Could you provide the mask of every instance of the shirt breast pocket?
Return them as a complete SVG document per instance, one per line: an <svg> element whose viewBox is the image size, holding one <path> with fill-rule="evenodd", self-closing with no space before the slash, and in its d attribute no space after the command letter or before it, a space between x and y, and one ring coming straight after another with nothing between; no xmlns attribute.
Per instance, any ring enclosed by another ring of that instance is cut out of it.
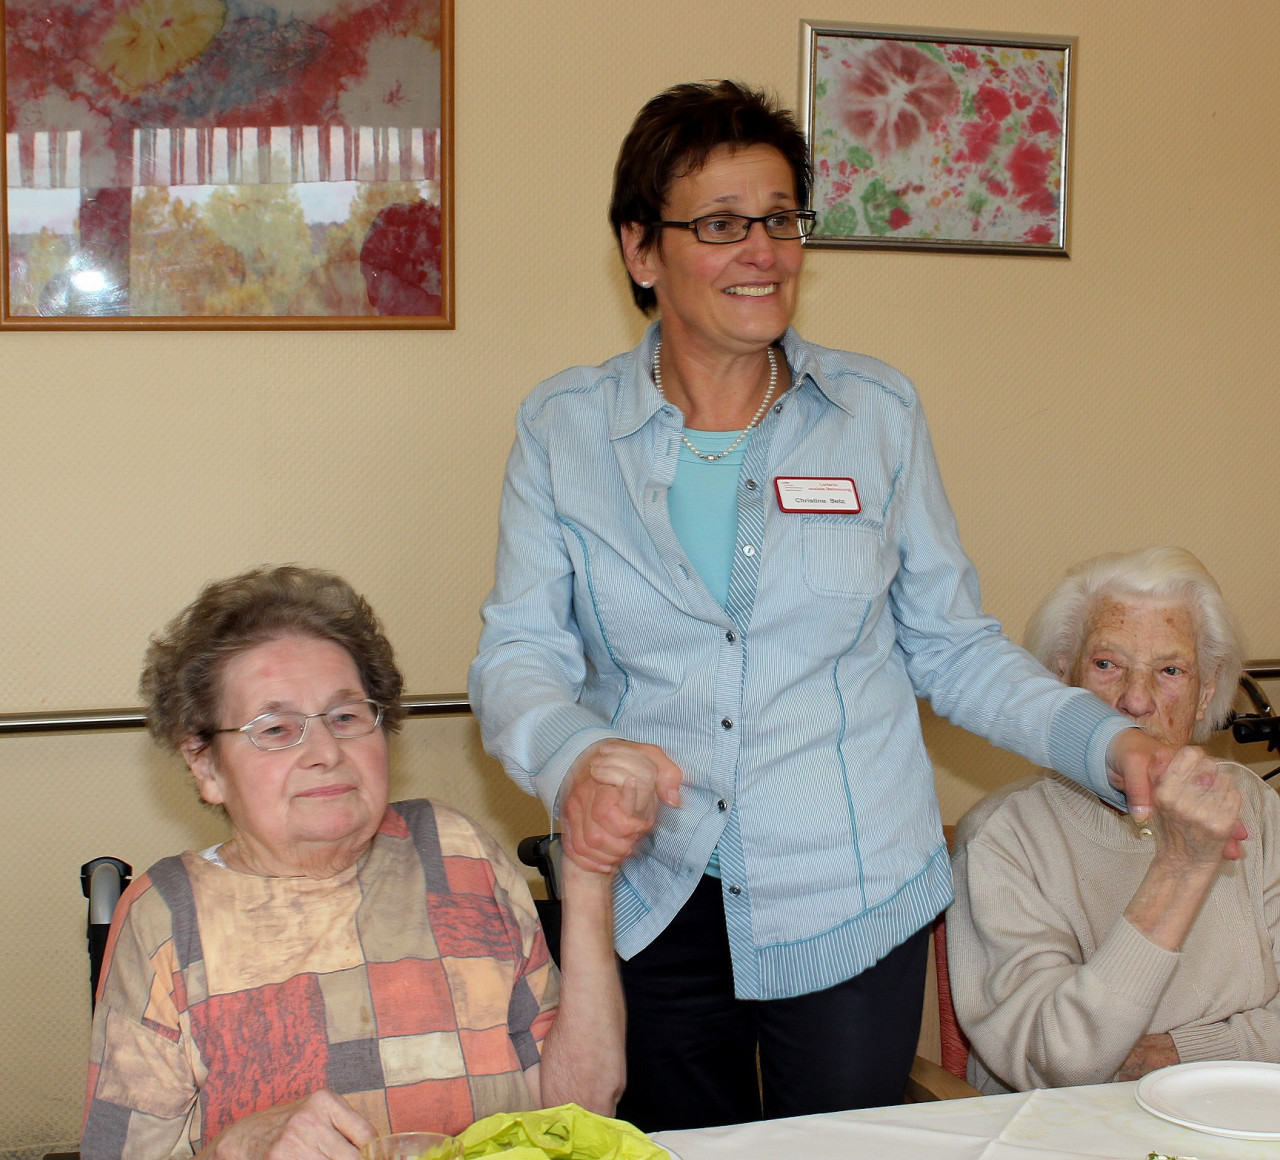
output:
<svg viewBox="0 0 1280 1160"><path fill-rule="evenodd" d="M889 577L885 562L884 523L862 517L818 514L803 517L802 543L803 573L806 585L815 593L822 595L874 599L880 595L887 585Z"/></svg>

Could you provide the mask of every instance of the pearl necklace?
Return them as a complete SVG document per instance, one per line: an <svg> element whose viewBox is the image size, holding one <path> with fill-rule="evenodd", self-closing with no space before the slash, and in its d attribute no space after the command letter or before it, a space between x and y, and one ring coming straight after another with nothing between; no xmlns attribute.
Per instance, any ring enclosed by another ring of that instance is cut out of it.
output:
<svg viewBox="0 0 1280 1160"><path fill-rule="evenodd" d="M724 451L714 454L703 453L691 442L686 433L682 431L681 438L688 449L701 460L711 462L724 458L734 451L751 431L758 425L772 398L777 384L778 370L775 349L771 346L766 349L770 370L768 387L761 404L748 424ZM652 361L652 376L656 388L663 399L667 400L663 387L660 364L661 339L655 343Z"/></svg>

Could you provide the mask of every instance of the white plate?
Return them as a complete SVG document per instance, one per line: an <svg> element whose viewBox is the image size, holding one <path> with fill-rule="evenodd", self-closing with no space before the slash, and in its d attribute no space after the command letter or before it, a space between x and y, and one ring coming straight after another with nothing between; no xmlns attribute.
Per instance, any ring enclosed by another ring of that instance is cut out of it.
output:
<svg viewBox="0 0 1280 1160"><path fill-rule="evenodd" d="M1241 1139L1280 1140L1280 1065L1254 1062L1227 1061L1180 1064L1149 1073L1138 1082L1135 1097L1140 1106L1156 1116L1178 1125L1216 1135Z"/></svg>

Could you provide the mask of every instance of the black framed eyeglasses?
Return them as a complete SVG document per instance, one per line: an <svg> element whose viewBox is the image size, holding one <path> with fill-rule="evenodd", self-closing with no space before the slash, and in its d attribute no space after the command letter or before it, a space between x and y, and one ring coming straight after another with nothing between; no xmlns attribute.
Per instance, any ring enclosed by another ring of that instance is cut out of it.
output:
<svg viewBox="0 0 1280 1160"><path fill-rule="evenodd" d="M711 244L730 244L746 239L753 224L762 223L768 236L776 240L792 240L805 238L811 233L816 219L816 211L792 209L757 217L734 214L709 214L687 221L672 221L662 220L652 223L667 228L684 228L693 231L698 241Z"/></svg>
<svg viewBox="0 0 1280 1160"><path fill-rule="evenodd" d="M320 712L308 714L297 712L279 711L263 714L239 727L212 730L213 733L244 733L256 748L265 751L275 751L297 746L305 739L310 721L315 718L322 719L332 736L339 740L352 739L368 735L381 724L386 707L370 699L359 699L338 704Z"/></svg>

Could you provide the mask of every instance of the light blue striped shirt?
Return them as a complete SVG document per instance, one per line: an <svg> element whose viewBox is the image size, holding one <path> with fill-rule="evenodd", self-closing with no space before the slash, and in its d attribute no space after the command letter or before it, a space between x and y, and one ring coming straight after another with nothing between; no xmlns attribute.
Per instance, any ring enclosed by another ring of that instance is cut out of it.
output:
<svg viewBox="0 0 1280 1160"><path fill-rule="evenodd" d="M870 357L813 346L789 331L782 342L795 384L753 433L740 474L737 530L727 603L717 603L679 546L666 506L681 444L682 415L659 396L648 375L656 323L636 349L595 368L572 368L539 386L521 407L503 491L496 583L484 606L480 651L470 671L470 694L486 745L518 783L553 808L563 779L578 754L600 739L622 737L660 745L684 770L683 805L667 809L615 881L615 935L625 958L649 944L686 901L718 844L736 992L742 998L777 998L819 990L854 976L933 918L952 900L949 866L915 696L926 697L939 714L1039 764L1059 769L1119 805L1106 777L1105 748L1131 722L1088 693L1059 684L982 613L974 570L961 547L914 387L899 371ZM862 504L857 515L782 513L772 482L779 476L853 478Z"/></svg>
<svg viewBox="0 0 1280 1160"><path fill-rule="evenodd" d="M674 532L688 559L712 595L722 607L727 605L737 526L737 495L740 471L751 436L750 431L732 451L725 452L739 437L738 431L702 431L685 429L684 433L704 455L721 456L711 461L698 455L682 441L675 474L668 492L668 510ZM718 853L713 849L704 873L720 878Z"/></svg>

